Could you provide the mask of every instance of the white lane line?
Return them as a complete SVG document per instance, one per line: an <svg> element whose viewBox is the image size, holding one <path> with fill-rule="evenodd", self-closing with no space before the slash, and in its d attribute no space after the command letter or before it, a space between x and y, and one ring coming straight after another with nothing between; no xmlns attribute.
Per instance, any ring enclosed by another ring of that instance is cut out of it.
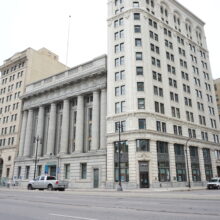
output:
<svg viewBox="0 0 220 220"><path fill-rule="evenodd" d="M63 215L50 213L49 215L61 217L70 218L74 219L87 220L99 220L97 219L89 218L85 218L77 216L73 216Z"/></svg>

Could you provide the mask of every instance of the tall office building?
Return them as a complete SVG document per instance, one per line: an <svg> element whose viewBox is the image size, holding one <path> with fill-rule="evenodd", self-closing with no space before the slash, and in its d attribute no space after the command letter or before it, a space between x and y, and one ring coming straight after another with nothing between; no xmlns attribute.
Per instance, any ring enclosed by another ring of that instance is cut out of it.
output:
<svg viewBox="0 0 220 220"><path fill-rule="evenodd" d="M216 176L220 168L220 162L215 155L219 155L219 122L216 102L204 29L204 22L175 0L108 0L108 44L107 115L107 187L113 187L119 180L119 159L118 155L119 143L119 129L120 133L121 159L120 157L121 179L124 186L130 188L184 186L190 181L193 186L202 185L213 176ZM187 174L189 169L189 180Z"/></svg>
<svg viewBox="0 0 220 220"><path fill-rule="evenodd" d="M13 170L14 160L19 141L19 132L20 128L21 114L22 104L20 98L25 90L25 86L32 82L66 69L66 66L58 61L58 56L45 48L43 48L37 51L31 48L25 50L17 53L8 59L4 61L4 64L0 68L1 73L0 84L0 178L2 177L11 178L13 175Z"/></svg>

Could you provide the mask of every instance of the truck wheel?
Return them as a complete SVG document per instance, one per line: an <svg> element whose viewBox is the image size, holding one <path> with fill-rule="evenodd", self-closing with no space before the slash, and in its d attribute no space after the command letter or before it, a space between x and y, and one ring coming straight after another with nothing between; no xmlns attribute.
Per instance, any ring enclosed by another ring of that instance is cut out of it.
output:
<svg viewBox="0 0 220 220"><path fill-rule="evenodd" d="M53 187L50 183L47 188L50 192L51 191L53 190Z"/></svg>
<svg viewBox="0 0 220 220"><path fill-rule="evenodd" d="M31 184L28 185L28 190L33 190L33 188Z"/></svg>

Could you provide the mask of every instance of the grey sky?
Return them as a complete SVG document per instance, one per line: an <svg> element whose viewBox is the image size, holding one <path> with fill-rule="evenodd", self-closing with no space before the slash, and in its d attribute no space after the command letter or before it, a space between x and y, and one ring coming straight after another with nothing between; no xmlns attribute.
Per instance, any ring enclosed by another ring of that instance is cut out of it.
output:
<svg viewBox="0 0 220 220"><path fill-rule="evenodd" d="M58 54L60 58L61 62L65 63L66 59L66 50L69 14L71 17L71 24L69 52L68 66L72 67L102 54L107 53L107 0L86 0L82 1L70 0L0 0L0 25L1 29L0 42L0 65L8 58L18 51L22 51L28 47L39 49L45 47ZM218 65L220 61L219 56L220 46L219 42L220 36L220 32L217 28L219 27L220 15L219 11L220 7L220 1L218 0L188 0L179 0L183 5L203 20L206 24L206 34L210 55L213 77L216 78L220 77L220 69Z"/></svg>

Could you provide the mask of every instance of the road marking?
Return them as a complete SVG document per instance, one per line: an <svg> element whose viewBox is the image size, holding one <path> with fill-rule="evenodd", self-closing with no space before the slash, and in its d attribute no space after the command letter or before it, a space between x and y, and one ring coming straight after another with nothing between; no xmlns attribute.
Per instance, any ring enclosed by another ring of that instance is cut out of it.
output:
<svg viewBox="0 0 220 220"><path fill-rule="evenodd" d="M85 218L77 216L73 216L63 215L50 213L49 215L61 217L70 218L84 220L99 220L97 219L89 218Z"/></svg>

